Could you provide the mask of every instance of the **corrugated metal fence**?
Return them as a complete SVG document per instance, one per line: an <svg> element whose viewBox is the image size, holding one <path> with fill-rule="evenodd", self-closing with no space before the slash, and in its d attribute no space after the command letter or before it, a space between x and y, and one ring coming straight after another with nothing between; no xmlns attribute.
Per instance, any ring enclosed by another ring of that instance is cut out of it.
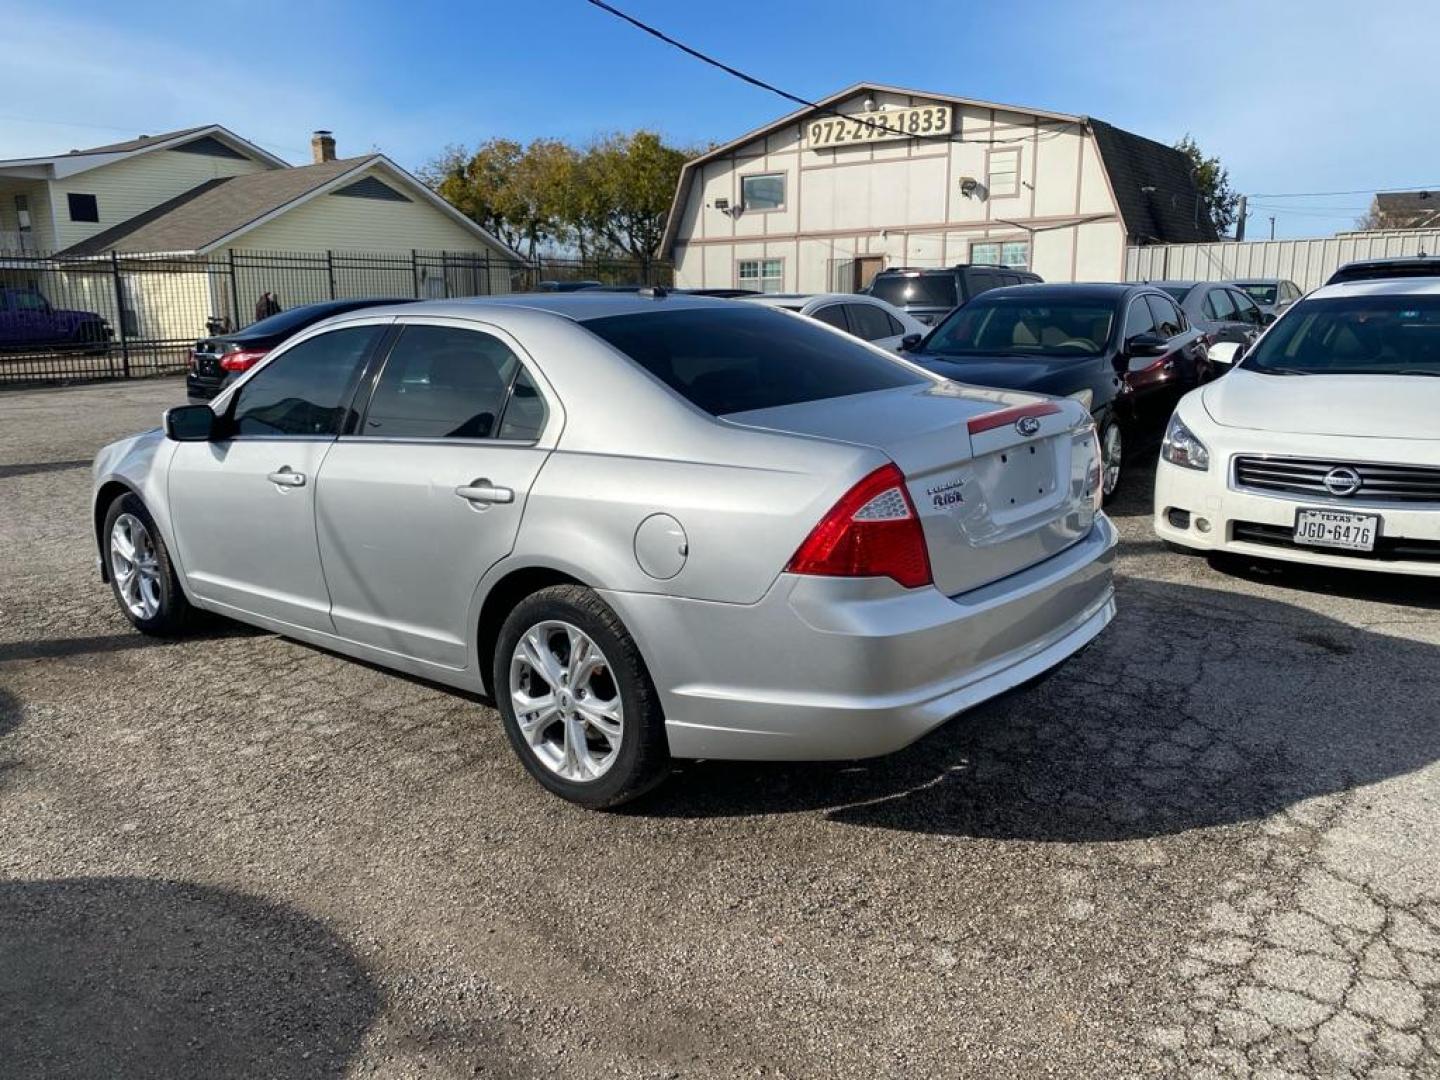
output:
<svg viewBox="0 0 1440 1080"><path fill-rule="evenodd" d="M1228 280L1240 278L1281 278L1290 280L1306 291L1320 286L1340 264L1359 259L1440 253L1440 230L1360 232L1325 238L1128 247L1126 255L1126 280Z"/></svg>

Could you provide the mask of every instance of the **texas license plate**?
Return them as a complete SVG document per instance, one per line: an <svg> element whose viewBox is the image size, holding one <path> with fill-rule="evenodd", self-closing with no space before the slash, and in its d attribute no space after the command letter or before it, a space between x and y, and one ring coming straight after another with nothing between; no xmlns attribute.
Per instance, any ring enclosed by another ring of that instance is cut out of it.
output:
<svg viewBox="0 0 1440 1080"><path fill-rule="evenodd" d="M1319 546L1361 551L1373 551L1380 531L1381 519L1379 515L1324 509L1302 509L1297 512L1293 535L1294 543L1310 546Z"/></svg>

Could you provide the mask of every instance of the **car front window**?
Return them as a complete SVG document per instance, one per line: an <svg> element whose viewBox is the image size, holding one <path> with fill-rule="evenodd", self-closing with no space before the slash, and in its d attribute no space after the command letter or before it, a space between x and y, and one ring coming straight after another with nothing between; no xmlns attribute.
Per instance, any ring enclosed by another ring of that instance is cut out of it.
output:
<svg viewBox="0 0 1440 1080"><path fill-rule="evenodd" d="M1114 316L1113 304L1099 300L1041 301L1018 297L991 299L978 298L956 312L932 334L924 346L925 353L949 356L978 355L1017 356L1095 356L1103 351L1110 337Z"/></svg>
<svg viewBox="0 0 1440 1080"><path fill-rule="evenodd" d="M232 403L230 429L235 436L288 436L329 437L340 432L362 364L385 328L377 324L338 329L312 337L281 353L239 387Z"/></svg>
<svg viewBox="0 0 1440 1080"><path fill-rule="evenodd" d="M1440 375L1440 296L1364 296L1300 301L1263 338L1239 366L1252 371L1277 375L1342 374L1387 375L1391 374Z"/></svg>

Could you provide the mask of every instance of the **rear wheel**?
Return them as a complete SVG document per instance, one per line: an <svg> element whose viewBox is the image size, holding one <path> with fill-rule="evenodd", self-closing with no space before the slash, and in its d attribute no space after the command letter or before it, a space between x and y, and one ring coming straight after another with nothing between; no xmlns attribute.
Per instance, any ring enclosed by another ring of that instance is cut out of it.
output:
<svg viewBox="0 0 1440 1080"><path fill-rule="evenodd" d="M663 718L657 695L634 642L614 612L594 592L581 586L563 585L544 589L522 600L503 622L493 661L492 684L509 739L525 767L548 790L582 806L597 809L619 805L644 793L665 778L669 765Z"/></svg>
<svg viewBox="0 0 1440 1080"><path fill-rule="evenodd" d="M158 528L142 501L132 493L113 500L107 512L104 525L104 551L112 590L122 611L132 624L143 633L167 637L182 633L192 625L196 612L185 596Z"/></svg>
<svg viewBox="0 0 1440 1080"><path fill-rule="evenodd" d="M1108 503L1118 490L1122 477L1124 447L1122 431L1117 421L1109 420L1100 434L1103 500Z"/></svg>

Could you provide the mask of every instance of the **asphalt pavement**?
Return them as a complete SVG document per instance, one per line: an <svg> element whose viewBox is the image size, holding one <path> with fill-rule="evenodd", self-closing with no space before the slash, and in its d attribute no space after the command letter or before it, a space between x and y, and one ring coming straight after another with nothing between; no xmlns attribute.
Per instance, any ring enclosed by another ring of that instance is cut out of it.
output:
<svg viewBox="0 0 1440 1080"><path fill-rule="evenodd" d="M1118 619L1096 643L1044 680L966 714L900 754L837 766L686 765L653 795L617 814L583 812L544 793L514 760L494 712L479 701L238 625L216 622L195 638L164 644L133 633L95 572L89 513L89 459L106 441L150 426L184 393L178 380L0 393L0 1075L8 1077L1131 1077L1440 1077L1440 583L1210 562L1171 554L1150 533L1148 468L1142 461L1112 512L1122 533Z"/></svg>

